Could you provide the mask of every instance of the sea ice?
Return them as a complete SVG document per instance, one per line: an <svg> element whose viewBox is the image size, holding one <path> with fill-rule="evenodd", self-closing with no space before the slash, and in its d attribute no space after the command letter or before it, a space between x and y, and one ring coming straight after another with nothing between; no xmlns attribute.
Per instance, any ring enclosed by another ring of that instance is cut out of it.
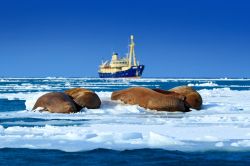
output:
<svg viewBox="0 0 250 166"><path fill-rule="evenodd" d="M203 89L199 90L204 102L202 110L198 111L194 110L188 113L178 113L158 112L150 110L146 110L136 105L127 105L120 102L111 101L111 92L102 91L97 93L100 97L102 101L102 105L100 109L82 109L81 112L73 114L53 114L45 112L36 112L30 111L38 98L49 91L33 92L23 92L11 93L13 92L0 93L0 99L17 100L25 100L26 110L6 112L2 111L0 114L0 148L9 147L43 149L58 149L66 151L73 151L88 150L98 148L103 148L121 150L127 149L150 148L161 148L175 150L191 151L200 150L220 150L221 148L231 150L250 150L250 90L233 90L229 88L220 88L215 83L204 80L204 82L199 83L199 86L210 85L209 89ZM138 80L128 81L119 85L124 86L130 86L137 85L132 82L141 83L143 86L147 81L152 83L152 79L146 80ZM88 86L96 86L101 87L111 82L105 82L101 84L93 84L89 83ZM79 79L79 85L88 85L83 81ZM167 79L161 79L163 83L175 80ZM70 82L70 86L78 86L77 83ZM63 86L67 83L67 79L59 78L64 81ZM52 89L60 88L61 85L56 85ZM56 78L46 78L53 79L59 80ZM217 87L212 89L211 87Z"/></svg>

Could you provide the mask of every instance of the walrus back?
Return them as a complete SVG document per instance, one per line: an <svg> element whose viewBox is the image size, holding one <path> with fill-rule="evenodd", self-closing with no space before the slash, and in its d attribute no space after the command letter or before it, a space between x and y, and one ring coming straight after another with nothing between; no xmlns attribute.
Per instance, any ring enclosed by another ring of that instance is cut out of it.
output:
<svg viewBox="0 0 250 166"><path fill-rule="evenodd" d="M132 87L134 88L130 88L123 90L116 91L112 93L111 98L113 100L119 100L125 103L126 104L138 105L144 108L155 110L164 111L180 111L185 112L189 111L189 109L185 104L185 97L174 92L160 93L151 89L140 87Z"/></svg>

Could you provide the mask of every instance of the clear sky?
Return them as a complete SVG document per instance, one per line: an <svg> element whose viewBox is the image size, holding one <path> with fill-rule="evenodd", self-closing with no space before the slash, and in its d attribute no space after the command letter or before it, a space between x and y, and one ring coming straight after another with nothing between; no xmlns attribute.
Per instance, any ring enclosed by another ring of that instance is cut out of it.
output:
<svg viewBox="0 0 250 166"><path fill-rule="evenodd" d="M109 60L113 51L117 52L121 55L127 54L129 35L134 33L136 45L135 51L139 61L146 66L143 76L148 77L250 77L250 1L236 0L189 0L174 0L170 1L164 0L85 0L80 1L72 0L0 0L0 76L9 77L38 77L51 76L82 77L97 77L98 66L102 60Z"/></svg>

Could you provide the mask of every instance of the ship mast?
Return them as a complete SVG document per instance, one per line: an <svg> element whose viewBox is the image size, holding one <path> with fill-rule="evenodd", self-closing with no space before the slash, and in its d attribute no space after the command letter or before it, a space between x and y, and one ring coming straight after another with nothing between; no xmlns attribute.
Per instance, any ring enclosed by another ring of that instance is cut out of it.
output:
<svg viewBox="0 0 250 166"><path fill-rule="evenodd" d="M134 41L134 37L132 34L130 37L131 41L130 45L128 46L130 46L129 59L129 67L131 67L132 65L132 57L133 59L133 66L138 66L137 65L136 58L134 49L135 45Z"/></svg>

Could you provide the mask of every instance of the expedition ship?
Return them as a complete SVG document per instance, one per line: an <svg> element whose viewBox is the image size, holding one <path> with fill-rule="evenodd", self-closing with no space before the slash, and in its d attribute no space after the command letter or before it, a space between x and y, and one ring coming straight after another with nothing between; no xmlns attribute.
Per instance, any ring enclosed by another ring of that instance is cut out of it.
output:
<svg viewBox="0 0 250 166"><path fill-rule="evenodd" d="M131 42L129 46L129 53L126 57L120 58L119 58L117 53L113 53L111 61L106 61L99 66L99 71L98 71L100 79L101 78L132 78L130 77L140 78L142 75L144 69L144 65L140 65L139 62L136 61L135 51L134 50L135 46L134 39L133 35L130 36Z"/></svg>

